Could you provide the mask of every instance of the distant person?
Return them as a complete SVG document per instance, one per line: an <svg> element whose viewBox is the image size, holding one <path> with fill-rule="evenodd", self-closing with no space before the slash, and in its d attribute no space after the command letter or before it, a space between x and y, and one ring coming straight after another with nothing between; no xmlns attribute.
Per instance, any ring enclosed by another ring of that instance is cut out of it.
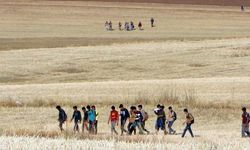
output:
<svg viewBox="0 0 250 150"><path fill-rule="evenodd" d="M110 116L109 114L108 125L111 121L111 132L112 136L114 132L117 136L118 134L118 133L115 128L115 126L118 126L119 119L119 115L118 111L115 110L115 106L112 106L111 109Z"/></svg>
<svg viewBox="0 0 250 150"><path fill-rule="evenodd" d="M169 109L168 118L168 126L169 132L167 133L171 134L175 134L177 132L173 129L172 128L172 127L174 123L177 119L177 115L175 111L173 110L171 106L167 109Z"/></svg>
<svg viewBox="0 0 250 150"><path fill-rule="evenodd" d="M242 133L241 131L242 137L246 137L246 136L250 137L249 127L250 117L249 113L247 112L246 107L243 107L242 110L243 114L242 112Z"/></svg>
<svg viewBox="0 0 250 150"><path fill-rule="evenodd" d="M127 23L126 21L124 27L126 31L129 31L130 29L128 21Z"/></svg>
<svg viewBox="0 0 250 150"><path fill-rule="evenodd" d="M62 132L64 130L63 127L64 122L68 121L67 120L67 114L65 112L61 107L62 106L57 105L59 106L56 106L56 108L59 112L59 116L58 114L59 118L58 117L59 127Z"/></svg>
<svg viewBox="0 0 250 150"><path fill-rule="evenodd" d="M145 128L146 122L148 119L148 113L144 110L142 105L138 105L138 108L142 115L142 119L143 118L141 122L141 126L143 131L147 132L147 134L151 133Z"/></svg>
<svg viewBox="0 0 250 150"><path fill-rule="evenodd" d="M244 5L241 5L241 11L245 11L245 9Z"/></svg>
<svg viewBox="0 0 250 150"><path fill-rule="evenodd" d="M139 131L139 134L144 134L142 126L143 117L141 112L137 110L137 109L134 105L132 109L135 113L136 117L135 118L135 122L134 122Z"/></svg>
<svg viewBox="0 0 250 150"><path fill-rule="evenodd" d="M130 30L134 30L135 29L133 21L131 21L130 24Z"/></svg>
<svg viewBox="0 0 250 150"><path fill-rule="evenodd" d="M85 107L82 107L83 114L84 116L83 115L82 128L82 132L84 132L85 128L88 132L88 112Z"/></svg>
<svg viewBox="0 0 250 150"><path fill-rule="evenodd" d="M162 106L159 104L158 104L156 109L154 109L154 112L157 116L155 128L156 130L156 134L158 134L160 128L164 133L166 136L167 132L165 127L166 115L164 110L164 106L162 104Z"/></svg>
<svg viewBox="0 0 250 150"><path fill-rule="evenodd" d="M87 109L88 114L88 118L89 128L88 126L89 130L90 131L88 132L93 134L95 131L95 124L94 124L96 119L95 116L96 118L95 114L96 115L94 110L92 109L91 108L88 104Z"/></svg>
<svg viewBox="0 0 250 150"><path fill-rule="evenodd" d="M124 104L120 104L119 109L120 107L120 122L121 134L122 136L124 132L128 133L129 132L125 129L125 125L127 121L130 116L129 112L128 111L123 105Z"/></svg>
<svg viewBox="0 0 250 150"><path fill-rule="evenodd" d="M142 30L142 23L140 21L138 25L139 30Z"/></svg>
<svg viewBox="0 0 250 150"><path fill-rule="evenodd" d="M112 26L112 22L110 20L109 25L109 30L113 30Z"/></svg>
<svg viewBox="0 0 250 150"><path fill-rule="evenodd" d="M94 133L97 134L98 128L98 123L99 113L97 111L95 106L93 104L92 109L95 113L95 117L94 126Z"/></svg>
<svg viewBox="0 0 250 150"><path fill-rule="evenodd" d="M188 112L188 109L184 109L185 117L186 119L184 123L182 124L186 124L186 126L183 132L182 137L182 139L185 135L187 130L188 130L191 136L194 137L191 127L191 126L194 122L194 118L191 113Z"/></svg>
<svg viewBox="0 0 250 150"><path fill-rule="evenodd" d="M75 131L79 132L79 128L78 123L81 123L82 115L81 117L81 113L78 109L77 111L77 106L75 106L73 107L74 111L71 119L71 121L74 120L74 131Z"/></svg>
<svg viewBox="0 0 250 150"><path fill-rule="evenodd" d="M119 21L118 25L120 32L122 29L122 23L120 22Z"/></svg>
<svg viewBox="0 0 250 150"><path fill-rule="evenodd" d="M152 18L150 19L151 25L151 27L154 27L154 18Z"/></svg>
<svg viewBox="0 0 250 150"><path fill-rule="evenodd" d="M105 23L105 26L106 30L109 30L109 24L107 20Z"/></svg>
<svg viewBox="0 0 250 150"><path fill-rule="evenodd" d="M135 136L136 134L136 123L135 122L136 118L136 114L134 110L134 106L131 106L130 109L130 115L128 127L128 134L131 135L132 135L133 132Z"/></svg>

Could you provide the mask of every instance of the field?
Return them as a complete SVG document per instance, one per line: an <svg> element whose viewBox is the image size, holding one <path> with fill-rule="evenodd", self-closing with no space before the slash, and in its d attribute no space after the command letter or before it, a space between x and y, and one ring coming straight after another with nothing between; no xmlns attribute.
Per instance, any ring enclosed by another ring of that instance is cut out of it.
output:
<svg viewBox="0 0 250 150"><path fill-rule="evenodd" d="M250 14L248 10L241 12L238 6L222 6L144 3L135 3L63 1L28 1L0 0L0 65L0 149L132 149L249 149L249 138L241 138L241 106L250 106L250 35ZM148 135L122 136L111 136L107 120L111 104L117 107L121 102L127 106L143 104L150 117L146 127L152 132ZM95 104L100 114L98 135L76 134L72 132L73 124L69 122L65 125L66 130L63 134L59 132L57 118L58 112L54 107L61 104L71 118L72 106L76 105L80 107L89 104ZM178 115L178 119L174 126L178 135L154 135L154 125L155 117L152 111L157 103L173 106ZM191 140L189 136L183 139L179 137L184 127L182 123L184 120L183 108L188 108L195 117L195 123L193 127L195 138ZM117 25L119 21L123 22L133 20L137 26L137 22L142 21L144 30L126 31L119 31ZM106 31L103 24L108 20L113 21L114 31ZM156 27L151 28L149 21L151 17L155 18Z"/></svg>

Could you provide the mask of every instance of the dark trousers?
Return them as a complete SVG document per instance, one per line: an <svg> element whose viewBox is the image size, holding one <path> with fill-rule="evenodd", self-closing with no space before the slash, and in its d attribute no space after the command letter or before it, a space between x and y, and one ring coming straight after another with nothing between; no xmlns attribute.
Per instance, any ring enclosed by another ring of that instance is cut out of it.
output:
<svg viewBox="0 0 250 150"><path fill-rule="evenodd" d="M126 119L122 119L124 120L121 120L120 129L121 127L121 134L123 134L123 133L128 131L125 129Z"/></svg>
<svg viewBox="0 0 250 150"><path fill-rule="evenodd" d="M78 121L75 121L74 124L74 131L78 131L79 133L79 128Z"/></svg>
<svg viewBox="0 0 250 150"><path fill-rule="evenodd" d="M97 133L98 129L97 131L98 127L97 129L98 125L98 121L97 119L94 123L94 133L97 134Z"/></svg>
<svg viewBox="0 0 250 150"><path fill-rule="evenodd" d="M184 137L186 133L187 129L188 130L191 136L194 137L191 127L191 124L189 123L187 123L182 135L182 137Z"/></svg>
<svg viewBox="0 0 250 150"><path fill-rule="evenodd" d="M145 121L142 121L141 124L142 130L148 133L150 132L145 128Z"/></svg>

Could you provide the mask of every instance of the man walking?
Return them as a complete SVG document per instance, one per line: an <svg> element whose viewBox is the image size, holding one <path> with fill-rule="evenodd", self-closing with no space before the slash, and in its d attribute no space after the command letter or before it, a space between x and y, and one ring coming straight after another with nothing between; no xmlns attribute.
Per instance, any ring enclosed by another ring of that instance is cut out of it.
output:
<svg viewBox="0 0 250 150"><path fill-rule="evenodd" d="M151 133L145 128L146 122L148 119L148 113L144 111L146 110L144 110L142 105L138 105L138 108L142 115L142 119L143 118L141 122L141 126L143 131L147 132L147 134Z"/></svg>
<svg viewBox="0 0 250 150"><path fill-rule="evenodd" d="M174 112L171 106L167 109L169 109L168 118L168 124L169 134L174 134L177 132L173 129L172 128L172 127L177 118L177 115L175 111Z"/></svg>
<svg viewBox="0 0 250 150"><path fill-rule="evenodd" d="M191 113L188 112L188 109L184 109L184 111L186 118L185 122L182 124L186 124L186 126L182 135L182 139L185 135L187 130L188 130L191 136L194 137L191 127L191 126L194 122L194 118Z"/></svg>
<svg viewBox="0 0 250 150"><path fill-rule="evenodd" d="M123 104L121 104L119 105L120 111L120 123L121 131L121 135L123 135L123 132L127 132L125 133L129 132L125 129L125 125L127 121L127 120L130 116L128 110L125 108L124 108Z"/></svg>
<svg viewBox="0 0 250 150"><path fill-rule="evenodd" d="M154 111L157 116L156 125L155 123L156 134L158 134L160 128L162 131L163 129L165 136L167 133L165 126L166 116L164 109L164 106L162 106L159 104L158 104L156 109Z"/></svg>
<svg viewBox="0 0 250 150"><path fill-rule="evenodd" d="M83 114L84 116L83 115L82 129L83 134L85 129L88 131L88 112L85 107L82 107Z"/></svg>
<svg viewBox="0 0 250 150"><path fill-rule="evenodd" d="M59 112L59 116L58 114L59 118L58 117L59 127L62 132L64 130L63 127L64 122L66 122L67 118L67 114L65 112L61 107L62 106L57 105L59 106L56 106L56 108Z"/></svg>
<svg viewBox="0 0 250 150"><path fill-rule="evenodd" d="M115 128L116 124L118 126L119 119L119 115L118 111L115 110L115 106L113 106L112 105L111 110L109 117L108 124L111 122L111 132L112 136L114 132L117 136L118 134L118 133Z"/></svg>
<svg viewBox="0 0 250 150"><path fill-rule="evenodd" d="M246 136L250 137L249 126L250 118L249 114L246 109L246 107L243 107L242 110L243 114L242 112L242 133L241 131L242 137L246 137Z"/></svg>
<svg viewBox="0 0 250 150"><path fill-rule="evenodd" d="M82 120L81 113L78 109L77 111L77 106L75 106L73 107L74 111L71 119L71 122L74 118L74 131L75 131L79 132L79 128L78 123L81 123L81 118Z"/></svg>
<svg viewBox="0 0 250 150"><path fill-rule="evenodd" d="M98 128L98 119L99 113L97 111L95 106L93 104L92 109L95 113L95 117L94 126L94 133L97 134Z"/></svg>
<svg viewBox="0 0 250 150"><path fill-rule="evenodd" d="M95 111L91 109L91 108L88 104L87 109L88 114L88 118L89 128L88 126L89 130L89 133L94 133L95 129L94 128L95 124L94 124L96 116L95 115Z"/></svg>
<svg viewBox="0 0 250 150"><path fill-rule="evenodd" d="M154 18L152 18L150 19L151 25L151 27L154 27Z"/></svg>

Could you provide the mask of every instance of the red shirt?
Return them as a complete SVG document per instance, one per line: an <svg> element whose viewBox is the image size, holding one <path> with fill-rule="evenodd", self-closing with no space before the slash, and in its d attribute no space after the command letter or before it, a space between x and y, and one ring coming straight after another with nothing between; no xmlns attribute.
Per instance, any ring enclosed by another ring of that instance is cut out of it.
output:
<svg viewBox="0 0 250 150"><path fill-rule="evenodd" d="M111 121L117 121L119 117L119 115L118 111L114 110L113 109L110 113L110 117Z"/></svg>

